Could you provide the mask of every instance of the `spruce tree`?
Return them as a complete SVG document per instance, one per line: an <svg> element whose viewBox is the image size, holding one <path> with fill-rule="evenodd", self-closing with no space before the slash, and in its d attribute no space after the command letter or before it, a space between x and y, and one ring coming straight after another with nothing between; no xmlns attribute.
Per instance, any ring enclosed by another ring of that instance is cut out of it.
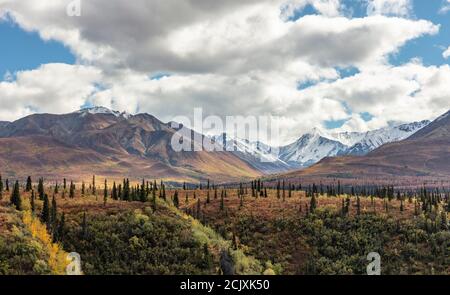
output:
<svg viewBox="0 0 450 295"><path fill-rule="evenodd" d="M32 187L32 181L30 176L28 176L26 184L26 189L24 189L28 192L31 191Z"/></svg>
<svg viewBox="0 0 450 295"><path fill-rule="evenodd" d="M176 208L179 208L179 204L178 191L175 191L173 198L173 203Z"/></svg>
<svg viewBox="0 0 450 295"><path fill-rule="evenodd" d="M145 181L143 178L140 191L140 201L143 202L147 202L147 194L145 188Z"/></svg>
<svg viewBox="0 0 450 295"><path fill-rule="evenodd" d="M152 207L153 211L156 211L157 207L156 194L155 186L153 190L152 191ZM156 186L156 183L155 184Z"/></svg>
<svg viewBox="0 0 450 295"><path fill-rule="evenodd" d="M50 218L49 223L51 226L51 227L53 231L56 227L57 223L57 206L55 196L52 197L52 202L50 212Z"/></svg>
<svg viewBox="0 0 450 295"><path fill-rule="evenodd" d="M45 194L43 200L43 207L40 218L43 224L48 224L50 220L50 209L49 200L47 194Z"/></svg>
<svg viewBox="0 0 450 295"><path fill-rule="evenodd" d="M313 213L315 212L317 205L315 194L313 192L312 197L310 201L310 212Z"/></svg>
<svg viewBox="0 0 450 295"><path fill-rule="evenodd" d="M105 178L104 187L104 206L106 206L108 195L108 190L107 181Z"/></svg>
<svg viewBox="0 0 450 295"><path fill-rule="evenodd" d="M70 198L74 198L75 196L75 190L76 188L74 183L72 182L74 181L71 181L69 195Z"/></svg>
<svg viewBox="0 0 450 295"><path fill-rule="evenodd" d="M54 235L55 241L56 242L61 242L64 240L65 232L65 215L63 211L60 221L58 222L58 226L56 231L56 238Z"/></svg>
<svg viewBox="0 0 450 295"><path fill-rule="evenodd" d="M13 191L11 195L11 204L15 206L16 210L22 211L22 202L20 194L20 190L19 183L20 182L16 181L14 187L13 186Z"/></svg>
<svg viewBox="0 0 450 295"><path fill-rule="evenodd" d="M96 195L96 188L95 179L95 175L93 175L92 182L92 194L95 195Z"/></svg>
<svg viewBox="0 0 450 295"><path fill-rule="evenodd" d="M38 190L39 198L40 200L44 200L44 187L43 180L41 177L38 182Z"/></svg>
<svg viewBox="0 0 450 295"><path fill-rule="evenodd" d="M116 184L117 183L113 182L113 186L111 194L112 199L114 200L118 200L118 196Z"/></svg>

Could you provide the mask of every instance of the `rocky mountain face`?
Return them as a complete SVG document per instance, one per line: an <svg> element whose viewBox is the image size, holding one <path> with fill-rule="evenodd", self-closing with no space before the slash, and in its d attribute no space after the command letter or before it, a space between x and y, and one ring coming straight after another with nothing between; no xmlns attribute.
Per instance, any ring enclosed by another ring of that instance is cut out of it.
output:
<svg viewBox="0 0 450 295"><path fill-rule="evenodd" d="M177 152L172 149L171 144L172 137L177 130L148 114L142 114L132 115L111 111L105 108L89 108L65 115L38 114L29 116L8 124L0 129L0 162L14 171L13 164L21 166L23 173L32 173L24 171L29 165L30 170L37 169L46 170L49 162L53 162L53 158L58 158L63 162L60 166L71 166L66 162L71 161L74 167L93 167L85 169L96 170L94 166L98 166L98 174L118 174L128 171L134 175L153 177L199 179L213 178L227 180L250 177L255 177L261 174L259 170L231 153L224 152L188 151ZM13 142L26 141L37 149L23 151L6 149ZM75 157L76 151L82 152L85 156L81 157ZM31 154L31 159L19 156L24 153ZM189 140L189 145L199 144ZM52 156L45 153L52 149ZM45 171L35 171L41 173Z"/></svg>
<svg viewBox="0 0 450 295"><path fill-rule="evenodd" d="M225 145L228 151L233 151L238 156L248 161L250 156L271 163L264 165L260 168L268 172L289 170L308 167L327 157L331 157L347 155L365 155L379 147L385 144L402 140L410 136L430 123L429 121L423 121L406 124L398 124L376 130L365 132L347 132L335 133L315 128L310 132L303 135L296 141L288 145L279 147L272 147L260 142L253 142L243 139L232 138L222 135L217 138L217 142L223 142L223 138L226 138ZM259 163L252 163L253 166Z"/></svg>
<svg viewBox="0 0 450 295"><path fill-rule="evenodd" d="M309 168L302 171L297 171L286 174L286 177L321 176L368 177L368 178L379 177L402 176L431 176L450 177L450 111L432 122L421 128L410 136L405 139L395 142L388 143L381 146L364 156L346 156L342 157L326 158ZM415 130L416 126L407 126L405 125L398 128L400 132L410 133ZM419 122L414 124L421 126Z"/></svg>

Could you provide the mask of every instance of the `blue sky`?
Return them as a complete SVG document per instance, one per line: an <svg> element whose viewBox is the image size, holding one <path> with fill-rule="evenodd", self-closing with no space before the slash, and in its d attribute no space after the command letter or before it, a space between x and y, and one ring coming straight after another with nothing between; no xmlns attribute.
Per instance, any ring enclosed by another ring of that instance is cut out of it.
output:
<svg viewBox="0 0 450 295"><path fill-rule="evenodd" d="M183 5L170 1L135 0L125 5L123 0L100 0L90 3L80 18L66 16L65 0L36 4L35 0L4 0L0 5L0 120L14 120L34 112L66 113L84 106L101 105L121 111L150 113L168 122L179 114L191 114L194 107L203 107L206 115L263 115L268 113L279 117L286 130L293 130L287 137L294 138L303 132L319 126L331 129L340 127L359 131L380 128L392 122L408 122L435 118L450 108L449 98L450 68L442 53L450 47L450 12L438 13L448 0L270 0L214 1L215 9L202 1L179 0ZM374 12L381 17L367 17L368 6L388 3L388 10ZM389 10L399 3L407 4L412 10ZM184 17L174 17L172 10L186 9L177 12ZM57 41L43 41L41 35ZM432 35L436 30L435 24L440 26L439 33ZM32 28L33 32L23 31L23 27Z"/></svg>
<svg viewBox="0 0 450 295"><path fill-rule="evenodd" d="M69 49L65 47L60 43L55 41L43 41L36 32L26 32L10 21L4 21L0 23L0 34L2 41L0 44L0 74L2 78L8 71L13 74L18 71L29 70L35 69L42 64L51 63L66 63L71 64L75 63L76 59Z"/></svg>
<svg viewBox="0 0 450 295"><path fill-rule="evenodd" d="M27 32L23 30L9 20L0 22L0 33L1 39L8 41L0 43L0 74L3 77L7 71L12 73L23 70L30 70L36 68L41 64L57 62L72 64L76 62L75 56L71 53L70 49L55 41L43 41L36 32ZM450 13L443 14L438 13L443 4L443 0L433 0L429 1L419 0L413 0L414 10L411 18L425 19L441 25L439 34L431 36L425 36L411 41L402 48L400 52L391 56L391 60L392 64L396 65L404 63L415 57L421 58L425 65L438 65L449 62L443 58L442 53L444 49L450 47ZM366 14L366 7L362 0L345 0L344 2L347 7L351 9L349 12L353 17L364 17ZM290 20L295 20L305 15L318 13L309 5L297 12ZM351 69L345 69L340 74L345 77L356 72ZM165 73L159 73L151 77L155 79L167 76Z"/></svg>

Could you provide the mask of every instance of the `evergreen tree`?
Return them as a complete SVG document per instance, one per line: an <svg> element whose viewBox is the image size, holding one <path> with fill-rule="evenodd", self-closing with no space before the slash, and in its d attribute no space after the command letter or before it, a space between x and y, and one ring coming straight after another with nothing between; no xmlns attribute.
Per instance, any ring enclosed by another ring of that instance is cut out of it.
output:
<svg viewBox="0 0 450 295"><path fill-rule="evenodd" d="M43 180L41 177L38 182L38 190L39 198L40 200L44 200L44 187Z"/></svg>
<svg viewBox="0 0 450 295"><path fill-rule="evenodd" d="M147 195L145 189L145 181L143 178L140 191L140 201L143 202L147 202Z"/></svg>
<svg viewBox="0 0 450 295"><path fill-rule="evenodd" d="M16 210L22 211L22 202L20 194L20 190L19 183L20 182L16 181L14 187L13 186L13 191L11 195L11 204L15 206Z"/></svg>
<svg viewBox="0 0 450 295"><path fill-rule="evenodd" d="M118 200L118 194L116 184L117 183L113 182L113 186L111 194L112 199L114 200Z"/></svg>
<svg viewBox="0 0 450 295"><path fill-rule="evenodd" d="M95 175L93 175L92 182L92 194L95 195L96 195L96 188L95 179Z"/></svg>
<svg viewBox="0 0 450 295"><path fill-rule="evenodd" d="M74 198L75 196L75 191L76 187L74 183L72 182L74 181L71 181L69 195L70 198Z"/></svg>
<svg viewBox="0 0 450 295"><path fill-rule="evenodd" d="M156 194L156 182L155 185L152 191L152 207L153 211L156 211L157 207Z"/></svg>
<svg viewBox="0 0 450 295"><path fill-rule="evenodd" d="M47 194L45 194L44 197L43 203L43 207L40 218L43 224L48 224L50 220L50 209L49 200Z"/></svg>
<svg viewBox="0 0 450 295"><path fill-rule="evenodd" d="M56 238L54 235L55 242L61 242L64 240L65 232L65 216L64 212L63 212L56 231Z"/></svg>
<svg viewBox="0 0 450 295"><path fill-rule="evenodd" d="M85 184L83 180L81 188L81 195L84 196L85 196Z"/></svg>
<svg viewBox="0 0 450 295"><path fill-rule="evenodd" d="M53 231L56 227L57 223L57 206L55 196L52 197L52 202L50 212L50 218L49 223L51 226L51 227Z"/></svg>
<svg viewBox="0 0 450 295"><path fill-rule="evenodd" d="M6 179L5 184L5 189L8 193L9 191L9 179Z"/></svg>
<svg viewBox="0 0 450 295"><path fill-rule="evenodd" d="M24 189L28 192L31 191L32 187L32 181L30 176L28 176L26 184L26 189Z"/></svg>
<svg viewBox="0 0 450 295"><path fill-rule="evenodd" d="M310 212L313 213L315 212L317 205L317 203L316 198L314 193L313 192L312 197L310 201Z"/></svg>
<svg viewBox="0 0 450 295"><path fill-rule="evenodd" d="M175 191L174 194L173 199L173 203L176 208L179 208L179 204L178 191Z"/></svg>
<svg viewBox="0 0 450 295"><path fill-rule="evenodd" d="M104 186L104 206L106 206L108 196L108 192L107 179L105 179Z"/></svg>

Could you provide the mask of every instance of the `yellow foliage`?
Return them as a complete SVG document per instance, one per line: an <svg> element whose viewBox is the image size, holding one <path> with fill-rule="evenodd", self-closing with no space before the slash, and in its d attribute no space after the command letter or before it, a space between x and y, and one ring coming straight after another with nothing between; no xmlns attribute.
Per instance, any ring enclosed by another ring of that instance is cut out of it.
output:
<svg viewBox="0 0 450 295"><path fill-rule="evenodd" d="M30 232L32 236L40 241L43 245L46 250L49 256L47 262L53 273L61 275L66 273L66 268L68 264L67 257L67 253L61 249L60 245L53 243L51 235L49 234L45 225L41 223L39 219L35 218L30 211L25 211L23 215L23 221L26 227Z"/></svg>

